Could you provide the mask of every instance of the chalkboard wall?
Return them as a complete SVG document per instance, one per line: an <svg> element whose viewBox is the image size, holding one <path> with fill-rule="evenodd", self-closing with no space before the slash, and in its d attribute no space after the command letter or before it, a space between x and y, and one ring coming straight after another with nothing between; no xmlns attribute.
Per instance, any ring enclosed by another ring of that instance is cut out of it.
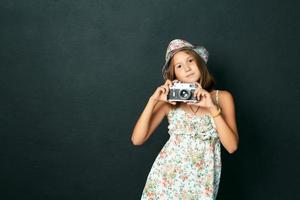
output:
<svg viewBox="0 0 300 200"><path fill-rule="evenodd" d="M167 45L172 39L181 38L198 45L204 45L210 53L208 68L217 81L216 89L231 91L235 101L238 131L240 138L239 150L230 155L222 146L222 159L223 165L218 200L277 200L300 199L298 188L300 176L299 167L299 102L300 98L299 79L300 25L299 2L290 0L215 1L211 0L186 1L172 0L148 1L132 0L128 1L114 0L72 0L25 1L1 0L0 5L0 146L0 176L1 186L0 199L94 199L139 199L153 161L169 137L167 130L168 123L166 118L148 141L141 146L134 146L131 142L132 130L146 103L157 87L164 83L161 72Z"/></svg>

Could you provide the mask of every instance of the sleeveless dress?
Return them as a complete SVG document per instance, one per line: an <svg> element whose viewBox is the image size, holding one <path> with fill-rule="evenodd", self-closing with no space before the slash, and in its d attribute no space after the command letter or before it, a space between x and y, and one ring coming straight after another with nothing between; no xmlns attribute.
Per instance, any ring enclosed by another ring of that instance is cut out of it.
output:
<svg viewBox="0 0 300 200"><path fill-rule="evenodd" d="M167 114L168 122L168 132L170 137L161 150L155 160L149 173L142 193L141 200L215 200L218 192L221 173L221 151L220 142L213 117L209 114L199 116L189 113L178 107L173 109ZM216 92L216 100L218 106L218 95L218 89Z"/></svg>

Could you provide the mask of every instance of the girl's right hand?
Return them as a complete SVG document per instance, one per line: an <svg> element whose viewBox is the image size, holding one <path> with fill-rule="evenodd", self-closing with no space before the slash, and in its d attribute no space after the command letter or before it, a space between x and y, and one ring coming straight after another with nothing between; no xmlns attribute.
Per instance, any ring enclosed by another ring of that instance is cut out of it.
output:
<svg viewBox="0 0 300 200"><path fill-rule="evenodd" d="M172 82L168 79L164 84L164 85L159 86L151 97L154 101L161 101L169 103L173 105L176 105L176 102L170 102L167 100L167 96L169 92L169 88L172 86ZM177 81L178 80L174 80L173 82Z"/></svg>

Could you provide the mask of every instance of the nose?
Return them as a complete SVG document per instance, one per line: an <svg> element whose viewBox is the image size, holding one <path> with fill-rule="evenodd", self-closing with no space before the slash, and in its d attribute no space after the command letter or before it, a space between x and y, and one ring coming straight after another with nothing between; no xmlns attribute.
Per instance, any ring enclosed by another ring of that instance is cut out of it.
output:
<svg viewBox="0 0 300 200"><path fill-rule="evenodd" d="M190 68L189 64L188 64L184 66L184 70L186 71L190 71L191 67Z"/></svg>

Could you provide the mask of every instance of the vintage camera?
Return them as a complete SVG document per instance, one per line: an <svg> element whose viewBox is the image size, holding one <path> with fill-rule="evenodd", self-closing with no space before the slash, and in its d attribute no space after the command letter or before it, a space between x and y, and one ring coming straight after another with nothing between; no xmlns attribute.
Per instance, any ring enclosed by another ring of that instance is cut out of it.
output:
<svg viewBox="0 0 300 200"><path fill-rule="evenodd" d="M195 84L191 83L189 83L175 82L170 88L169 92L167 96L167 100L170 101L175 102L173 101L180 102L189 102L196 103L197 101L196 97L193 96L195 90L197 86Z"/></svg>

